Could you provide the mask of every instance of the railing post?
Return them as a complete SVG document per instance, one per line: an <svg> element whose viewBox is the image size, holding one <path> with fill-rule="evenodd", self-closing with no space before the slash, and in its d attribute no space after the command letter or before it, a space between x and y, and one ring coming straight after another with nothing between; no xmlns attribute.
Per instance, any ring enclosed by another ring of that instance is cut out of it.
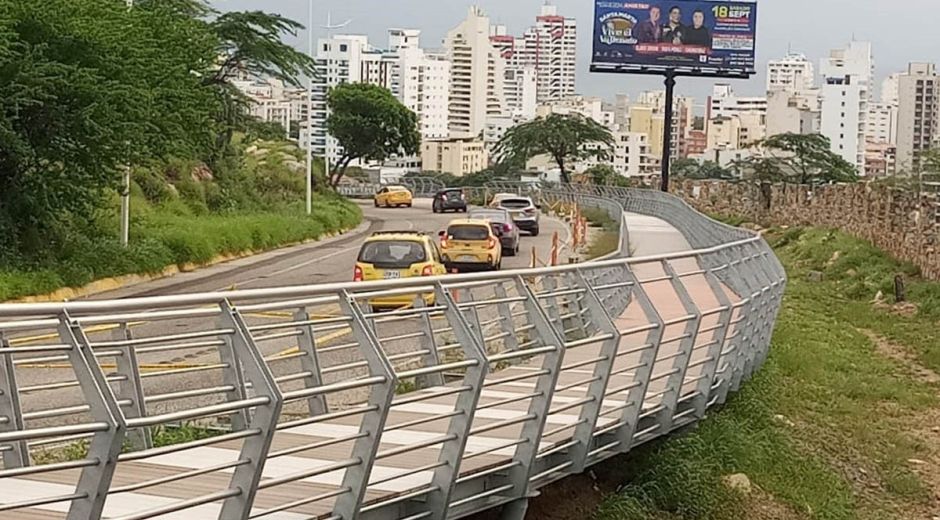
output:
<svg viewBox="0 0 940 520"><path fill-rule="evenodd" d="M516 277L516 283L519 294L526 297L524 304L534 327L534 331L543 346L556 346L555 350L544 355L541 367L546 373L537 378L534 391L538 395L531 399L527 412L534 419L524 422L520 438L526 441L516 447L512 460L517 463L509 472L509 483L514 487L506 492L513 500L505 505L502 515L503 520L523 520L527 508L530 491L530 481L538 454L541 440L547 418L553 399L561 367L564 360L564 339L558 335L531 289L521 277Z"/></svg>
<svg viewBox="0 0 940 520"><path fill-rule="evenodd" d="M741 381L744 368L746 343L751 340L751 336L756 328L754 321L757 305L754 299L754 295L742 274L738 272L737 266L740 261L733 259L727 251L723 251L718 254L726 267L721 271L728 274L719 278L732 289L743 302L739 307L739 317L732 321L735 325L734 331L728 337L730 344L727 348L727 354L722 356L725 361L725 365L722 369L719 359L719 371L724 373L717 399L717 403L722 404L726 402L729 392L737 389Z"/></svg>
<svg viewBox="0 0 940 520"><path fill-rule="evenodd" d="M733 313L732 303L718 279L710 269L705 268L704 276L719 305L725 309L718 314L718 320L719 328L715 329L713 333L711 346L707 350L706 357L707 361L702 365L702 377L696 385L696 396L693 400L693 405L695 409L694 416L698 419L704 418L708 405L711 400L712 389L715 383L715 376L721 356L726 343ZM707 263L700 260L701 265Z"/></svg>
<svg viewBox="0 0 940 520"><path fill-rule="evenodd" d="M334 505L333 514L345 520L357 520L368 485L392 401L395 395L397 380L393 367L384 353L372 327L370 327L356 301L348 291L342 291L339 296L340 311L352 318L350 325L353 337L360 346L360 352L367 363L371 374L385 378L385 384L373 386L367 404L373 411L364 414L361 421L359 433L364 435L356 440L351 451L352 456L360 460L360 464L347 468L340 487L350 491L338 497Z"/></svg>
<svg viewBox="0 0 940 520"><path fill-rule="evenodd" d="M499 322L499 328L502 333L506 335L504 342L506 351L514 351L518 349L519 342L516 336L514 322L512 315L513 313L511 304L506 303L497 304L498 313L500 318ZM501 282L498 282L494 289L496 299L504 299L508 298L506 289Z"/></svg>
<svg viewBox="0 0 940 520"><path fill-rule="evenodd" d="M243 373L238 355L233 346L231 335L221 335L222 344L218 348L220 362L225 366L222 370L223 385L234 387L234 391L225 393L227 401L237 401L246 399L248 394ZM231 426L233 431L243 431L249 422L248 410L240 410L231 415ZM217 321L220 329L228 328L228 321L224 316Z"/></svg>
<svg viewBox="0 0 940 520"><path fill-rule="evenodd" d="M695 346L702 317L701 311L697 307L669 260L663 260L662 265L666 275L670 277L670 282L686 313L695 317L686 322L683 334L684 338L679 341L679 354L673 358L671 365L672 374L666 378L666 392L662 397L662 405L664 409L660 414L661 434L665 435L672 430L679 401L684 397L681 393L690 359Z"/></svg>
<svg viewBox="0 0 940 520"><path fill-rule="evenodd" d="M426 496L426 503L415 508L414 515L430 510L432 520L446 520L451 502L450 498L460 473L461 464L488 369L486 351L473 333L451 294L438 282L435 291L437 302L445 305L444 315L451 326L466 359L478 361L476 365L467 367L465 375L461 385L472 389L458 394L454 410L460 413L450 419L446 435L453 438L441 444L438 462L445 463L434 469L431 484L436 489Z"/></svg>
<svg viewBox="0 0 940 520"><path fill-rule="evenodd" d="M301 334L298 338L298 348L304 355L300 357L301 371L311 374L303 379L306 388L315 388L323 385L323 380L317 347L314 328L310 325L306 325L300 328ZM307 399L308 413L312 416L322 415L328 412L329 408L325 395L317 395ZM306 309L302 308L294 312L293 319L298 322L309 321L310 316Z"/></svg>
<svg viewBox="0 0 940 520"><path fill-rule="evenodd" d="M117 374L123 375L127 378L117 384L116 395L119 401L131 401L131 405L123 407L125 418L130 419L146 417L147 413L145 398L140 375L140 367L135 346L129 345L122 348L121 355L115 356L116 370ZM152 434L149 427L128 430L127 435L128 441L135 450L142 450L152 448ZM132 340L134 335L126 323L121 323L118 329L112 330L112 339L117 341Z"/></svg>
<svg viewBox="0 0 940 520"><path fill-rule="evenodd" d="M436 340L433 333L434 329L431 317L429 312L423 312L419 318L421 325L423 334L420 338L420 349L426 352L422 358L424 365L428 367L441 365L440 355L437 349ZM416 380L416 388L423 389L437 386L441 386L445 384L443 372L419 376ZM418 309L427 307L425 300L423 295L416 295L414 307ZM448 292L449 301L453 299ZM436 301L442 301L439 296Z"/></svg>
<svg viewBox="0 0 940 520"><path fill-rule="evenodd" d="M0 422L0 432L21 431L26 428L23 421L15 372L15 367L12 357L7 355L0 355L0 417L6 417L6 422ZM3 468L8 469L25 467L30 464L29 451L26 441L17 441L10 444L11 449L2 452ZM11 349L9 342L0 333L0 349Z"/></svg>
<svg viewBox="0 0 940 520"><path fill-rule="evenodd" d="M271 372L254 340L244 319L237 310L226 300L220 304L222 315L220 320L226 328L234 329L230 343L241 364L245 380L251 384L253 396L268 398L269 404L255 407L250 415L250 422L246 428L259 430L258 434L245 439L238 460L246 460L250 462L236 468L230 482L230 487L242 491L237 495L226 499L223 503L219 518L223 520L245 520L249 518L268 454L270 450L283 403L283 397Z"/></svg>
<svg viewBox="0 0 940 520"><path fill-rule="evenodd" d="M651 327L647 332L639 354L634 374L635 384L629 389L624 403L625 407L615 428L611 433L616 443L611 451L622 453L628 452L634 444L635 438L644 432L638 430L651 378L665 331L664 321L634 272L628 267L624 272L625 281L631 282L633 300L640 308Z"/></svg>
<svg viewBox="0 0 940 520"><path fill-rule="evenodd" d="M611 335L610 339L603 340L600 351L601 360L595 364L593 375L596 379L589 385L586 397L593 399L582 406L578 424L572 437L579 442L570 449L570 455L573 462L572 473L580 473L584 471L592 445L596 426L603 404L620 345L621 335L611 317L605 309L597 293L589 284L582 271L578 269L575 273L578 284L585 290L584 300L592 315L598 334Z"/></svg>
<svg viewBox="0 0 940 520"><path fill-rule="evenodd" d="M101 517L124 441L127 427L121 408L96 359L83 330L78 322L71 319L67 312L63 312L59 318L58 333L63 343L71 346L68 356L91 416L95 421L109 424L108 430L94 433L88 448L88 458L97 461L96 465L83 468L76 486L76 492L85 496L73 500L67 516L67 520L97 520Z"/></svg>

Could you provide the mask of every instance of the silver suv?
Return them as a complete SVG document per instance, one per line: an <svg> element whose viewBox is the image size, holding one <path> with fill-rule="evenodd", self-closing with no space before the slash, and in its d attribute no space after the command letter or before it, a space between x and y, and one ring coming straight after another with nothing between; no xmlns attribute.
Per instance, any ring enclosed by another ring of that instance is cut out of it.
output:
<svg viewBox="0 0 940 520"><path fill-rule="evenodd" d="M497 207L508 211L517 227L533 236L538 236L540 231L540 211L538 206L528 197L518 196L499 200Z"/></svg>

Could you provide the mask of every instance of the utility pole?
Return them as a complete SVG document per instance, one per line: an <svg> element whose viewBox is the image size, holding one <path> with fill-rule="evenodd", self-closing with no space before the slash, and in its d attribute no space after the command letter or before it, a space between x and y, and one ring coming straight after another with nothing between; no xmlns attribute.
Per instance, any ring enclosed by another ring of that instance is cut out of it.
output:
<svg viewBox="0 0 940 520"><path fill-rule="evenodd" d="M311 71L308 75L308 110L307 129L308 131L306 147L306 211L308 215L312 215L313 150L313 85L315 72ZM314 51L314 37L313 33L314 23L314 0L309 0L308 45L308 53L311 60L315 60Z"/></svg>
<svg viewBox="0 0 940 520"><path fill-rule="evenodd" d="M124 248L129 246L130 211L131 171L131 166L129 164L125 166L123 178L122 189L123 189L121 203L121 243ZM134 0L125 0L129 10L133 8Z"/></svg>

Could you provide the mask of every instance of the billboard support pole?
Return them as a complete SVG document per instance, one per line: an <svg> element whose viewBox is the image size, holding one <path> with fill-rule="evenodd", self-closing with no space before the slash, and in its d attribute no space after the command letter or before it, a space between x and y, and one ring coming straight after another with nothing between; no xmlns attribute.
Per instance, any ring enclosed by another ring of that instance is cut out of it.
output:
<svg viewBox="0 0 940 520"><path fill-rule="evenodd" d="M663 154L661 168L661 190L668 193L669 189L670 162L672 153L673 122L674 114L674 90L676 83L676 74L674 70L667 70L665 73L665 85L666 89L665 110L663 129Z"/></svg>

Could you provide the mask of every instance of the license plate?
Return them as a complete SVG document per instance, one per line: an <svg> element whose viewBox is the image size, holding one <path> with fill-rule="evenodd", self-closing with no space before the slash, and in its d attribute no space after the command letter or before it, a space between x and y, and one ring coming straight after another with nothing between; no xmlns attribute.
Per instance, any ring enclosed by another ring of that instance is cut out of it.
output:
<svg viewBox="0 0 940 520"><path fill-rule="evenodd" d="M472 255L462 255L458 257L458 261L463 262L474 262L478 259L474 256Z"/></svg>
<svg viewBox="0 0 940 520"><path fill-rule="evenodd" d="M401 272L399 271L385 271L384 274L384 279L389 280L396 279L400 279L401 277Z"/></svg>

